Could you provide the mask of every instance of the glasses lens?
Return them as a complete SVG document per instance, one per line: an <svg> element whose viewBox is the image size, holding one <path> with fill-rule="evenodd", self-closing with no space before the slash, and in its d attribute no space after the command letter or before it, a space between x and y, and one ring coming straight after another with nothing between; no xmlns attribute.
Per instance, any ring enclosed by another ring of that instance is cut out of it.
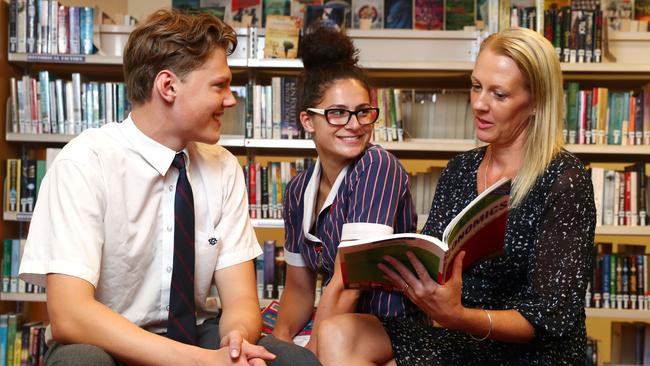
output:
<svg viewBox="0 0 650 366"><path fill-rule="evenodd" d="M350 111L343 109L330 109L326 110L326 119L330 124L337 125L346 125L350 117Z"/></svg>
<svg viewBox="0 0 650 366"><path fill-rule="evenodd" d="M358 111L357 112L357 117L360 124L371 124L375 122L377 120L379 112L377 108L366 108Z"/></svg>

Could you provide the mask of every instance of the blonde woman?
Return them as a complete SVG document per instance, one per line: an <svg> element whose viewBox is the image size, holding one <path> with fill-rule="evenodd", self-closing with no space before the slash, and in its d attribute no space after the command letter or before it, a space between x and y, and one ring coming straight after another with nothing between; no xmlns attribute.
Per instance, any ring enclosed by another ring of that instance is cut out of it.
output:
<svg viewBox="0 0 650 366"><path fill-rule="evenodd" d="M323 364L363 364L432 365L537 364L554 365L583 363L585 351L585 316L583 301L590 271L590 255L595 225L595 211L590 177L578 159L562 148L563 91L560 66L551 44L538 33L525 29L511 29L492 35L483 42L471 78L471 100L477 137L488 145L462 154L450 160L439 182L424 233L439 237L448 223L467 203L501 177L513 178L513 182L504 255L461 271L463 255L456 257L452 279L442 286L432 280L415 256L410 257L415 273L389 256L385 265L380 265L386 274L437 326L410 319L390 319L381 321L370 315L343 315L322 323L320 331L329 333L330 337L319 337L319 348L337 350L321 356Z"/></svg>

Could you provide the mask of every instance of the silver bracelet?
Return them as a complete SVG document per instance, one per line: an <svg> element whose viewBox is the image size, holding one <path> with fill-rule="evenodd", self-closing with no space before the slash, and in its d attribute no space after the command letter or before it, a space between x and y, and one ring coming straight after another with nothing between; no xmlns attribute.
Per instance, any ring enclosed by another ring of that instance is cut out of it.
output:
<svg viewBox="0 0 650 366"><path fill-rule="evenodd" d="M491 316L488 310L484 309L481 309L486 313L488 320L488 324L489 324L487 333L484 337L480 338L478 338L471 334L470 335L471 338L476 341L482 341L486 340L490 336L492 329L492 327L493 325Z"/></svg>

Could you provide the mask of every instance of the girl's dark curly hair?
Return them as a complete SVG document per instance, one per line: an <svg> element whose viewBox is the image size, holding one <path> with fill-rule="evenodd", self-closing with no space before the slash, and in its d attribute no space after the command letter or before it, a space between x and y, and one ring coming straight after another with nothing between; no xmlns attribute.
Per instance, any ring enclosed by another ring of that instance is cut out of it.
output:
<svg viewBox="0 0 650 366"><path fill-rule="evenodd" d="M334 29L321 27L303 37L299 49L299 55L302 59L304 69L298 78L299 104L300 111L304 111L308 108L316 106L322 99L325 92L335 81L342 79L354 79L359 80L370 96L370 85L367 77L362 69L357 66L359 51L354 46L350 37Z"/></svg>

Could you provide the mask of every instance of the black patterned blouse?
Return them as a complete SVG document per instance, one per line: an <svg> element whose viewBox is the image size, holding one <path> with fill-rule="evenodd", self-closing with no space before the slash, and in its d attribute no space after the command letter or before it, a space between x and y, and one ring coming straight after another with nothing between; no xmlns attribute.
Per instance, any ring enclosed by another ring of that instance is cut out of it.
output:
<svg viewBox="0 0 650 366"><path fill-rule="evenodd" d="M480 342L473 340L467 333L437 328L412 320L387 320L384 324L393 344L394 355L399 365L483 365L488 364L511 365L543 365L584 364L586 340L584 303L585 291L591 271L591 258L595 226L595 210L590 176L578 159L564 150L553 159L545 173L538 180L525 200L509 214L504 256L483 262L467 269L463 274L462 301L465 307L501 310L515 309L535 327L534 339L526 344L514 344L488 340ZM476 197L477 171L486 149L481 147L459 155L450 160L439 181L424 233L441 237L447 223L467 204Z"/></svg>

